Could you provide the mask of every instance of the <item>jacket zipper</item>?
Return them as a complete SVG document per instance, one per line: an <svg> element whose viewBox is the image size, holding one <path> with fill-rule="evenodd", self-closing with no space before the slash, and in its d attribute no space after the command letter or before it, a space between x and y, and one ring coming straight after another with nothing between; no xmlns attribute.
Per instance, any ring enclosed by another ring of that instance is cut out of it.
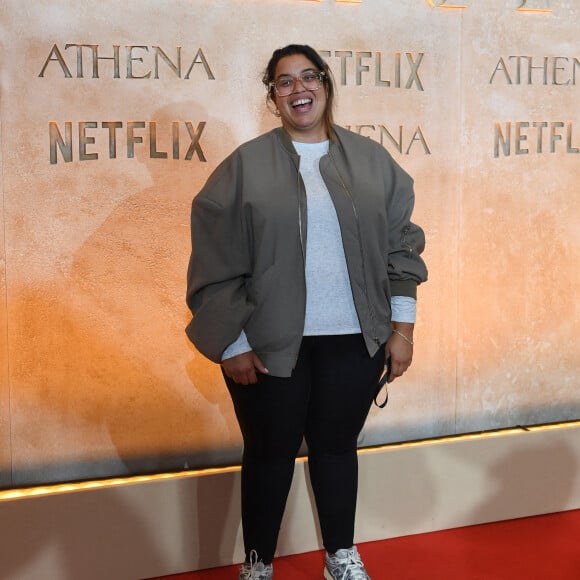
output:
<svg viewBox="0 0 580 580"><path fill-rule="evenodd" d="M302 317L303 322L302 329L302 336L304 331L304 323L306 311L306 285L305 278L306 256L306 250L303 229L303 200L306 200L306 195L304 185L302 181L298 165L296 168L297 176L298 213L299 229L299 236L303 260L304 282L304 294L305 298L304 303L304 309ZM294 357L293 368L295 369L299 354L300 346ZM300 165L300 157L298 162Z"/></svg>
<svg viewBox="0 0 580 580"><path fill-rule="evenodd" d="M370 316L372 323L374 336L373 340L378 347L380 347L380 341L377 335L376 337L378 324L373 306L369 298L367 284L366 262L361 230L359 214L355 205L352 194L346 184L338 167L338 165L331 150L329 150L330 156L344 191L350 202L352 207L357 229L357 234L361 257L361 262L363 274L363 284L364 292L367 303Z"/></svg>

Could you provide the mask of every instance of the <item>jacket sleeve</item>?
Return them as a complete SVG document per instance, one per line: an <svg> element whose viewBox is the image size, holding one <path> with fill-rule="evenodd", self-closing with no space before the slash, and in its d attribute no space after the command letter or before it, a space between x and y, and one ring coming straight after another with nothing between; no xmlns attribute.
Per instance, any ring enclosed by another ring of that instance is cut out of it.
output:
<svg viewBox="0 0 580 580"><path fill-rule="evenodd" d="M399 295L416 298L418 285L427 280L427 269L421 255L425 247L425 236L423 230L411 220L414 204L413 179L390 157L387 180L391 185L391 190L388 196L389 239L388 273L393 297Z"/></svg>
<svg viewBox="0 0 580 580"><path fill-rule="evenodd" d="M212 361L219 363L226 347L237 339L251 314L253 308L247 299L245 279L250 275L250 249L243 218L241 187L241 161L235 152L215 170L202 190L193 200L191 214L191 237L192 249L188 269L186 303L194 316L186 329L187 335L199 351Z"/></svg>

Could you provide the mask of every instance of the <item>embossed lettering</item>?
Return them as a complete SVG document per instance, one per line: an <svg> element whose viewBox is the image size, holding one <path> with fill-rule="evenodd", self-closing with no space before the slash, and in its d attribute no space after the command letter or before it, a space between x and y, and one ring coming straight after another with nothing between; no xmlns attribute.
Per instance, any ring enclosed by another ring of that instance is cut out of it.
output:
<svg viewBox="0 0 580 580"><path fill-rule="evenodd" d="M468 7L468 2L464 2L458 3L454 2L451 0L426 0L428 4L432 7L442 8L461 9Z"/></svg>
<svg viewBox="0 0 580 580"><path fill-rule="evenodd" d="M40 72L39 77L44 77L44 74L49 63L55 61L59 64L64 74L65 78L72 78L72 75L56 43L52 48Z"/></svg>
<svg viewBox="0 0 580 580"><path fill-rule="evenodd" d="M126 150L127 158L135 158L136 146L146 143L144 139L148 139L149 159L169 159L169 153L158 148L158 133L162 130L165 134L165 142L171 140L172 148L172 158L176 160L180 159L181 142L184 132L179 130L182 124L189 139L184 161L191 161L195 155L200 162L207 162L200 140L207 122L201 121L196 126L190 121L172 121L169 127L165 125L159 126L157 121L128 121L125 126ZM101 121L100 128L106 130L106 134L96 131L99 127L99 123L95 121L82 121L77 123L78 137L78 161L98 160L99 154L95 151L88 151L87 146L100 144L101 140L107 139L109 159L117 158L119 136L122 132L124 125L122 121ZM73 161L73 121L64 121L64 137L57 122L49 122L50 164L57 164L59 151L65 163ZM149 129L142 134L138 132L144 129Z"/></svg>
<svg viewBox="0 0 580 580"><path fill-rule="evenodd" d="M72 149L72 122L68 121L65 124L65 137L63 138L58 126L57 122L49 122L50 157L50 164L57 164L57 146L60 151L65 162L70 162L73 160Z"/></svg>
<svg viewBox="0 0 580 580"><path fill-rule="evenodd" d="M549 0L521 0L521 4L516 8L517 11L524 12L552 12Z"/></svg>
<svg viewBox="0 0 580 580"><path fill-rule="evenodd" d="M524 121L515 122L507 121L504 128L500 122L495 122L494 133L494 157L498 158L502 152L504 156L510 156L512 152L516 155L530 154L530 150L527 146L528 138L532 136L532 145L535 137L535 153L540 154L544 153L548 143L550 153L562 152L564 139L562 131L565 127L565 154L578 154L580 150L573 142L573 123L560 121L536 121L532 122ZM563 144L558 146L558 142Z"/></svg>
<svg viewBox="0 0 580 580"><path fill-rule="evenodd" d="M83 161L88 160L94 160L98 159L98 154L94 152L92 153L87 153L86 148L87 144L95 144L95 137L91 136L87 136L86 131L87 128L97 128L98 125L97 122L79 122L79 160Z"/></svg>
<svg viewBox="0 0 580 580"><path fill-rule="evenodd" d="M409 155L416 144L421 145L424 154L430 155L431 151L420 125L413 129L409 129L400 124L396 133L384 125L366 124L357 124L344 126L349 130L368 137L378 142L386 148L393 148L402 154Z"/></svg>
<svg viewBox="0 0 580 580"><path fill-rule="evenodd" d="M493 84L497 74L505 80L507 84L524 85L540 84L547 85L576 85L577 75L580 71L580 59L576 57L556 56L545 56L540 59L529 56L517 56L501 57L497 63L490 77L489 84Z"/></svg>
<svg viewBox="0 0 580 580"><path fill-rule="evenodd" d="M204 66L208 79L215 80L215 77L212 72L201 48L200 48L194 57L188 70L184 78L189 79L193 68L195 64L199 64L200 62Z"/></svg>
<svg viewBox="0 0 580 580"><path fill-rule="evenodd" d="M375 86L380 87L402 88L409 89L415 87L419 91L425 91L419 74L419 68L423 62L424 53L405 52L405 61L402 57L403 53L397 52L393 54L390 69L390 79L384 69L389 68L385 61L386 60L381 52L342 50L318 50L319 54L326 58L340 58L340 85L352 84L353 71L348 65L354 57L354 85L363 85L363 73L369 73L374 66ZM403 84L403 74L407 75Z"/></svg>
<svg viewBox="0 0 580 580"><path fill-rule="evenodd" d="M57 63L64 78L74 78L71 69L75 71L75 78L84 79L90 66L91 78L100 78L104 75L116 79L121 79L121 70L123 63L125 68L124 73L126 79L159 79L167 75L161 74L166 71L178 78L189 80L196 64L202 64L208 80L215 80L215 76L212 71L209 62L201 48L197 49L191 60L184 77L182 76L183 50L181 46L176 46L174 57L158 45L126 45L125 50L121 52L121 45L116 44L112 45L112 56L103 56L103 49L98 44L68 43L64 45L64 54L55 43L51 49L41 68L39 77L44 78L51 63ZM74 66L66 61L65 57L66 51L75 56ZM113 64L103 71L104 61L109 61Z"/></svg>

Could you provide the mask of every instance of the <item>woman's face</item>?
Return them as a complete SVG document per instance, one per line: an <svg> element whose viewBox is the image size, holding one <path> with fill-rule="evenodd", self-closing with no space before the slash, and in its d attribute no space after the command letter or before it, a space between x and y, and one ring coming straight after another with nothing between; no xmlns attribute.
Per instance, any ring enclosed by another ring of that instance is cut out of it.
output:
<svg viewBox="0 0 580 580"><path fill-rule="evenodd" d="M327 101L326 88L323 82L318 90L306 90L297 78L306 71L318 71L317 67L305 56L301 54L297 54L281 58L276 67L274 81L286 76L295 77L294 87L291 94L281 97L274 93L274 102L280 113L282 124L294 141L301 142L320 142L328 139L324 118Z"/></svg>

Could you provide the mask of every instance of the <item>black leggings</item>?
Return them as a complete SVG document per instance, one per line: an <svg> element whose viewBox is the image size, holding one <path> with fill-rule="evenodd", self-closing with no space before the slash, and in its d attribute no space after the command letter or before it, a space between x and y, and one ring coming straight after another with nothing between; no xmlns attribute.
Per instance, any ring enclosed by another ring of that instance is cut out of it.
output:
<svg viewBox="0 0 580 580"><path fill-rule="evenodd" d="M304 437L308 447L308 464L324 546L329 553L353 546L358 477L357 439L368 414L385 360L384 347L371 359L368 354L361 334L304 337L296 366L290 379L260 374L257 385L241 386L225 376L244 441L242 468L242 521L246 559L253 549L266 564L273 560L282 518L293 475L295 460Z"/></svg>

